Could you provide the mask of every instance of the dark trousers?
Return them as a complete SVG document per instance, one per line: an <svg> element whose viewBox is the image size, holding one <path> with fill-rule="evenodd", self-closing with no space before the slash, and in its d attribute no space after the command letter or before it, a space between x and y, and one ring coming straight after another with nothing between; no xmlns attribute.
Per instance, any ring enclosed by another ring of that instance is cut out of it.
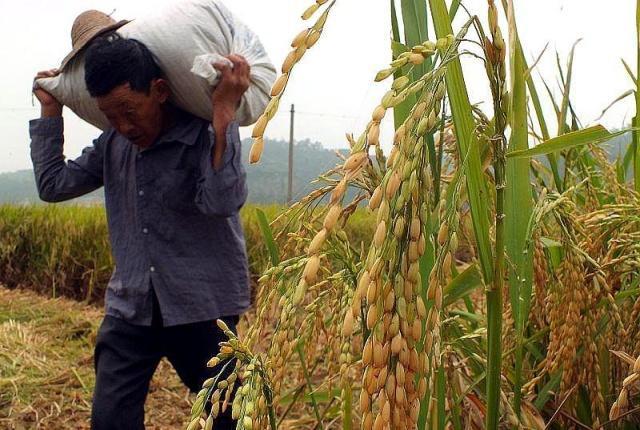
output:
<svg viewBox="0 0 640 430"><path fill-rule="evenodd" d="M148 392L150 380L162 357L167 357L186 386L193 392L199 391L204 381L218 373L219 369L205 367L209 359L218 353L218 343L227 339L214 321L209 321L170 327L163 327L156 316L157 306L152 326L137 326L115 317L105 316L98 333L95 351L95 360L96 382L93 401L91 424L93 430L135 430L144 429L144 403ZM215 423L216 430L235 429L236 423L230 418L230 406ZM238 316L222 318L234 333Z"/></svg>

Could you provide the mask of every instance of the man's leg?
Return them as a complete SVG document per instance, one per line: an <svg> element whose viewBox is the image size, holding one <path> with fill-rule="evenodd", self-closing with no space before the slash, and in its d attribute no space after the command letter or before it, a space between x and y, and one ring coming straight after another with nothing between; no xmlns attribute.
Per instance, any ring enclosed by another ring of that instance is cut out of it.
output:
<svg viewBox="0 0 640 430"><path fill-rule="evenodd" d="M153 327L145 327L132 325L123 320L109 316L105 316L98 334L95 352L96 383L93 400L91 424L93 430L135 430L144 429L144 404L152 376L162 356L162 352L158 329Z"/></svg>
<svg viewBox="0 0 640 430"><path fill-rule="evenodd" d="M203 382L207 379L216 375L220 371L221 365L214 368L207 368L206 363L219 352L219 342L226 340L227 338L214 321L206 321L197 323L165 328L167 347L167 357L184 383L193 392L198 392L202 387ZM231 419L231 409L230 404L225 413L221 413L215 423L214 428L218 430L236 429L236 422ZM228 326L231 331L236 332L237 316L222 318ZM232 370L233 364L227 368L227 374Z"/></svg>

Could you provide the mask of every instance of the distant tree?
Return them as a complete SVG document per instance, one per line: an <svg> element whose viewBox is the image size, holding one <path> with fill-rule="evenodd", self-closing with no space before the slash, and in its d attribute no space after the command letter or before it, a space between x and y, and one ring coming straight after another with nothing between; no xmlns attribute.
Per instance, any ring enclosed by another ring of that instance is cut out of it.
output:
<svg viewBox="0 0 640 430"><path fill-rule="evenodd" d="M273 140L267 139L265 143L266 149L259 164L244 166L247 172L249 188L249 202L265 204L276 203L285 203L287 191L288 169L288 142L281 140ZM295 143L294 150L294 161L293 196L295 200L308 193L319 185L310 183L322 173L338 164L340 160L334 150L325 149L321 143L307 139ZM38 203L39 201L32 170L21 170L16 172L6 173L0 173L0 203ZM101 202L104 196L101 189L88 195L73 201L77 203L90 203ZM246 153L252 142L248 139L243 142L243 161L247 161Z"/></svg>

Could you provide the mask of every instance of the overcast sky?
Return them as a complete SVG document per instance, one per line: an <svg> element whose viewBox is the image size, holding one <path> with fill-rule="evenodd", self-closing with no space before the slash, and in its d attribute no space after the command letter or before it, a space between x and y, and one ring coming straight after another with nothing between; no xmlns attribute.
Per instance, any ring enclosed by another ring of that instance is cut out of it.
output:
<svg viewBox="0 0 640 430"><path fill-rule="evenodd" d="M344 132L360 133L388 83L375 84L372 79L376 71L385 67L389 60L389 0L338 0L321 40L305 57L293 76L281 105L281 110L267 130L266 135L273 138L288 138L289 104L295 103L297 112L295 130L296 138L316 140L328 147L345 147ZM573 41L583 38L577 49L573 79L572 100L579 116L585 124L594 122L604 107L632 85L620 61L623 57L633 68L635 64L635 0L514 0L520 34L527 57L531 63L548 42L549 47L536 71L544 75L557 93L555 51L559 52L563 66ZM113 13L116 19L141 17L151 9L157 9L176 0L67 0L56 2L48 0L0 0L0 39L2 58L0 70L0 129L3 135L0 162L0 172L30 168L28 129L28 120L39 115L38 103L33 107L30 89L33 76L39 70L56 67L70 49L70 29L74 18L82 11L93 8ZM306 26L298 17L310 1L290 0L227 0L225 4L259 35L273 62L279 67L287 53L291 38ZM65 110L65 155L74 157L99 134L98 130L84 123ZM478 61L464 61L465 75L473 103L486 99L486 82ZM601 121L606 127L619 127L628 122L635 111L630 97L607 114ZM468 0L464 2L471 12L484 18L487 6L485 0ZM383 137L390 137L391 127L387 123L383 128ZM242 129L243 137L250 136L250 129Z"/></svg>

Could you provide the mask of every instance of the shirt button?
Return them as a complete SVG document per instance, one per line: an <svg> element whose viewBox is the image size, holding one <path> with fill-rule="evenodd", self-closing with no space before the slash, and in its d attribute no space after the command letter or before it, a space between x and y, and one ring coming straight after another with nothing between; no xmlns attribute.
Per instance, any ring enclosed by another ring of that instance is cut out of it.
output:
<svg viewBox="0 0 640 430"><path fill-rule="evenodd" d="M144 195L144 191L143 190L139 190L138 194L140 195L138 196L143 196Z"/></svg>
<svg viewBox="0 0 640 430"><path fill-rule="evenodd" d="M146 227L142 229L142 232L145 234L149 233L148 232L148 230Z"/></svg>
<svg viewBox="0 0 640 430"><path fill-rule="evenodd" d="M155 267L153 266L151 266L150 269L151 272L155 272Z"/></svg>

